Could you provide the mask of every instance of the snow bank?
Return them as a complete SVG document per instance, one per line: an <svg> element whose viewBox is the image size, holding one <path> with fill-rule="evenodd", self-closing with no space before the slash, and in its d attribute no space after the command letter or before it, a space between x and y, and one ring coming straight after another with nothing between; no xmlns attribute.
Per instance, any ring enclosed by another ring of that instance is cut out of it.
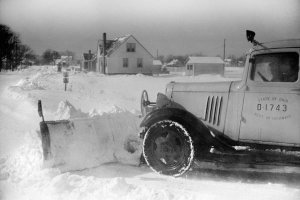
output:
<svg viewBox="0 0 300 200"><path fill-rule="evenodd" d="M28 77L24 78L26 79L22 79L15 85L18 87L19 87L24 90L42 90L44 89L39 80L39 76L40 78L42 74L40 73L38 73L34 76L30 78Z"/></svg>
<svg viewBox="0 0 300 200"><path fill-rule="evenodd" d="M19 80L16 84L8 86L4 91L2 95L5 95L10 97L14 99L17 99L22 100L30 98L35 100L32 95L33 92L39 93L42 91L49 89L49 81L51 84L51 78L55 78L60 76L57 72L55 67L51 66L35 66L28 68L21 71L10 72L13 74L23 75L26 76Z"/></svg>
<svg viewBox="0 0 300 200"><path fill-rule="evenodd" d="M53 67L45 66L41 66L37 73L33 75L20 80L15 86L20 88L23 90L44 90L45 88L45 84L43 83L43 79L45 79L45 77L58 74L55 68ZM30 68L28 68L27 71L30 71Z"/></svg>
<svg viewBox="0 0 300 200"><path fill-rule="evenodd" d="M66 101L61 101L58 106L58 108L55 114L55 120L70 119L79 118L83 118L88 117L88 114L84 113L79 109L76 109L69 101L65 100Z"/></svg>
<svg viewBox="0 0 300 200"><path fill-rule="evenodd" d="M0 173L2 177L6 177L12 182L18 182L31 176L35 173L41 170L43 162L42 152L41 145L41 141L38 137L38 134L35 132L26 132L23 141L23 145L18 148L14 153L4 160L3 164L0 168L1 169Z"/></svg>

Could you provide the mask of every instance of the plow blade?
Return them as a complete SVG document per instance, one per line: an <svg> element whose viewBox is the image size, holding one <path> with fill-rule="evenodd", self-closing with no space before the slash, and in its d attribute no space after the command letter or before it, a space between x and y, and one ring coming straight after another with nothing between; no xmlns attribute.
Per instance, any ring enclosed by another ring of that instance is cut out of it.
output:
<svg viewBox="0 0 300 200"><path fill-rule="evenodd" d="M98 166L104 163L115 162L127 157L128 162L133 162L135 159L138 165L139 155L141 154L141 150L140 146L141 142L138 137L139 123L139 118L129 112L124 112L120 113L115 113L107 115L83 119L76 119L52 121L44 121L40 122L40 129L44 160L44 167L53 167L58 168L63 171L79 170ZM132 165L136 163L128 163Z"/></svg>

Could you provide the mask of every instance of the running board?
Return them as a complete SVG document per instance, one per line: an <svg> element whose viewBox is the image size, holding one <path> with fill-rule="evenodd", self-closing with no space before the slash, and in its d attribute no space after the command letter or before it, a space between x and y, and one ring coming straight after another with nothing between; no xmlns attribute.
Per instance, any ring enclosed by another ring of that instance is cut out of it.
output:
<svg viewBox="0 0 300 200"><path fill-rule="evenodd" d="M293 152L287 153L267 151L261 151L253 150L251 151L238 151L235 153L210 153L202 154L198 155L194 162L194 167L202 169L210 169L232 171L260 172L285 173L295 173L300 174L300 157L299 152Z"/></svg>
<svg viewBox="0 0 300 200"><path fill-rule="evenodd" d="M299 174L300 176L300 166L292 166L280 165L262 164L258 164L232 163L233 164L226 163L222 163L222 164L215 162L205 161L201 161L195 160L197 161L194 161L193 169L200 169L217 170L235 172L251 172L270 173L291 174Z"/></svg>

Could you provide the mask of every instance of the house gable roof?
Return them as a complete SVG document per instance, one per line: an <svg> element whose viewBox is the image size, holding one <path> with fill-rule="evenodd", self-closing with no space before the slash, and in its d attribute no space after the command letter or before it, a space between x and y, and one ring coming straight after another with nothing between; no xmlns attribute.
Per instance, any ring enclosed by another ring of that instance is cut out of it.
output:
<svg viewBox="0 0 300 200"><path fill-rule="evenodd" d="M121 46L131 37L146 51L149 55L153 58L152 54L132 35L127 35L125 36L116 38L112 40L107 40L106 44L106 48L107 56L110 56L112 54ZM102 45L101 39L98 44L99 44L100 54L101 55L103 54Z"/></svg>
<svg viewBox="0 0 300 200"><path fill-rule="evenodd" d="M188 59L186 64L194 64L198 63L213 64L224 64L224 61L219 57L196 57L190 56Z"/></svg>
<svg viewBox="0 0 300 200"><path fill-rule="evenodd" d="M160 65L161 67L162 63L160 60L159 60L153 60L153 65Z"/></svg>

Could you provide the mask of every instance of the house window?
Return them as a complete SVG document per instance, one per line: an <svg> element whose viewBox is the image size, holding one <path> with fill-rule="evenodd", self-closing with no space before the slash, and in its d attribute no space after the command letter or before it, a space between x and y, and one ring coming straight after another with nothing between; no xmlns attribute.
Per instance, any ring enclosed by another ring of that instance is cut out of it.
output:
<svg viewBox="0 0 300 200"><path fill-rule="evenodd" d="M136 44L134 43L127 43L127 52L135 52Z"/></svg>
<svg viewBox="0 0 300 200"><path fill-rule="evenodd" d="M187 65L187 70L193 70L193 65Z"/></svg>
<svg viewBox="0 0 300 200"><path fill-rule="evenodd" d="M142 58L138 58L137 61L137 66L138 68L142 68L143 66L143 62Z"/></svg>
<svg viewBox="0 0 300 200"><path fill-rule="evenodd" d="M128 58L123 58L123 66L124 68L128 68Z"/></svg>

